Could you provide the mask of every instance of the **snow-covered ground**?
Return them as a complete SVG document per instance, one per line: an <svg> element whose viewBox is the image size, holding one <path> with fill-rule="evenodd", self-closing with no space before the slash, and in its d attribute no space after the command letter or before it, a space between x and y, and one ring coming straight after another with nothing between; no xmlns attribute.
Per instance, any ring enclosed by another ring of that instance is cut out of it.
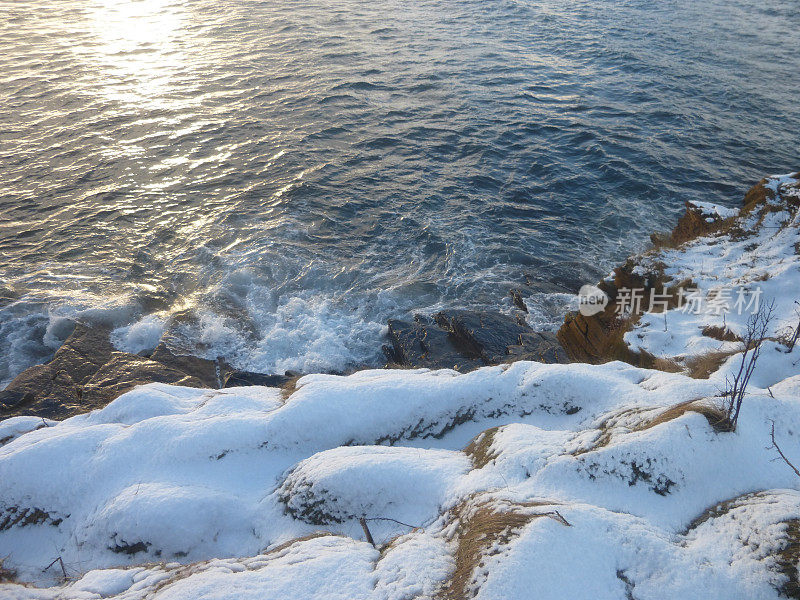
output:
<svg viewBox="0 0 800 600"><path fill-rule="evenodd" d="M634 367L625 363L550 365L522 361L461 374L448 370L368 370L348 376L309 375L288 398L280 389L253 387L214 391L157 384L138 387L100 410L56 423L25 417L0 421L0 558L23 584L0 584L0 599L119 599L198 600L479 598L484 599L737 599L798 597L797 562L800 557L800 479L771 446L771 429L785 454L800 466L800 348L790 353L781 339L765 340L735 433L716 431L709 407L719 406L726 379L739 369L739 342L711 339L700 332L705 325L723 325L740 334L748 316L689 314L674 310L664 314L646 314L626 339L633 345L676 360L718 349L735 352L707 379ZM775 299L777 334L798 323L793 300L800 299L798 214L777 208L749 226L753 233L744 240L729 232L641 258L643 267L661 260L675 280L690 279L704 294L721 286L763 286L763 300ZM770 182L778 204L795 180L777 177ZM712 218L732 218L723 208L705 206ZM373 535L376 548L365 540L362 517Z"/></svg>

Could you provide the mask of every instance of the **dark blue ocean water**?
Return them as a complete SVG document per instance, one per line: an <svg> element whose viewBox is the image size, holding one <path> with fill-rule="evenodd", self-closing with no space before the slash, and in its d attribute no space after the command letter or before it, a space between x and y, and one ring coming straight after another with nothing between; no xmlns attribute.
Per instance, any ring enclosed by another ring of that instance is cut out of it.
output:
<svg viewBox="0 0 800 600"><path fill-rule="evenodd" d="M687 198L735 205L749 185L766 173L796 170L800 161L800 7L796 1L422 0L418 1L164 0L0 0L0 381L47 357L63 336L68 316L112 321L120 348L136 351L153 344L176 312L191 311L183 332L210 355L222 355L241 366L264 371L338 369L379 362L380 337L386 318L445 307L508 307L507 289L524 285L534 326L555 325L569 298L557 293L598 278L628 253L643 248L650 231L669 228Z"/></svg>

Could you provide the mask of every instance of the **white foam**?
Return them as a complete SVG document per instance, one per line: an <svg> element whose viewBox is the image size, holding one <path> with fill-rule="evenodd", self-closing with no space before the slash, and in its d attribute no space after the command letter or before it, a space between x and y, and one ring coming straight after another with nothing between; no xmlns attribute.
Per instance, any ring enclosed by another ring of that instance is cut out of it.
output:
<svg viewBox="0 0 800 600"><path fill-rule="evenodd" d="M115 347L125 352L136 353L147 350L152 350L158 343L164 333L167 321L164 317L156 314L145 315L145 316L131 324L120 327L114 330L111 335L111 340Z"/></svg>

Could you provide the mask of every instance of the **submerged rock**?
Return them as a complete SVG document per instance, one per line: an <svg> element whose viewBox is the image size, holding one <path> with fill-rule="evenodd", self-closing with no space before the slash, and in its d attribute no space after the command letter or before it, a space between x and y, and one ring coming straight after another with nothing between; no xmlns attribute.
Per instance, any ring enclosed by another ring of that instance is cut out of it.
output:
<svg viewBox="0 0 800 600"><path fill-rule="evenodd" d="M500 313L465 310L441 311L433 319L419 315L411 322L396 320L389 320L389 336L392 346L385 346L384 351L390 363L398 366L435 368L451 368L461 371L468 371L482 366L498 364L519 360L532 360L549 363L566 362L566 355L554 334L537 332L528 326L523 318Z"/></svg>

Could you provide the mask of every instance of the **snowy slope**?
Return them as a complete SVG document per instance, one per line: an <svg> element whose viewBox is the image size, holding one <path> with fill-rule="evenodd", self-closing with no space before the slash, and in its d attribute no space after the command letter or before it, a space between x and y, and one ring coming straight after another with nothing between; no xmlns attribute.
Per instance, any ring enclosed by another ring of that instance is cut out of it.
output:
<svg viewBox="0 0 800 600"><path fill-rule="evenodd" d="M97 411L55 423L23 417L0 422L0 559L25 585L0 582L0 599L263 599L560 598L625 599L702 598L736 599L798 597L797 564L800 554L800 479L771 446L771 429L786 455L800 465L800 348L790 353L778 338L766 341L735 432L717 431L713 417L726 377L738 370L738 341L719 342L734 353L707 379L634 367L625 363L553 365L521 362L460 374L450 370L362 371L349 376L313 375L302 378L288 398L276 389L253 387L214 391L157 384L139 387ZM749 239L704 238L657 255L676 279L690 277L702 288L759 281L776 300L777 327L787 328L794 318L792 296L800 296L797 214L779 207L756 224ZM707 351L703 315L667 314L670 336L663 335L663 314L644 316L629 342L671 358ZM359 519L364 517L378 548L366 542ZM63 583L60 564L42 570L60 556L69 578ZM744 322L728 318L725 325L738 332ZM751 257L740 243L762 247ZM722 208L712 207L719 218L731 218ZM774 179L775 189L794 180Z"/></svg>

